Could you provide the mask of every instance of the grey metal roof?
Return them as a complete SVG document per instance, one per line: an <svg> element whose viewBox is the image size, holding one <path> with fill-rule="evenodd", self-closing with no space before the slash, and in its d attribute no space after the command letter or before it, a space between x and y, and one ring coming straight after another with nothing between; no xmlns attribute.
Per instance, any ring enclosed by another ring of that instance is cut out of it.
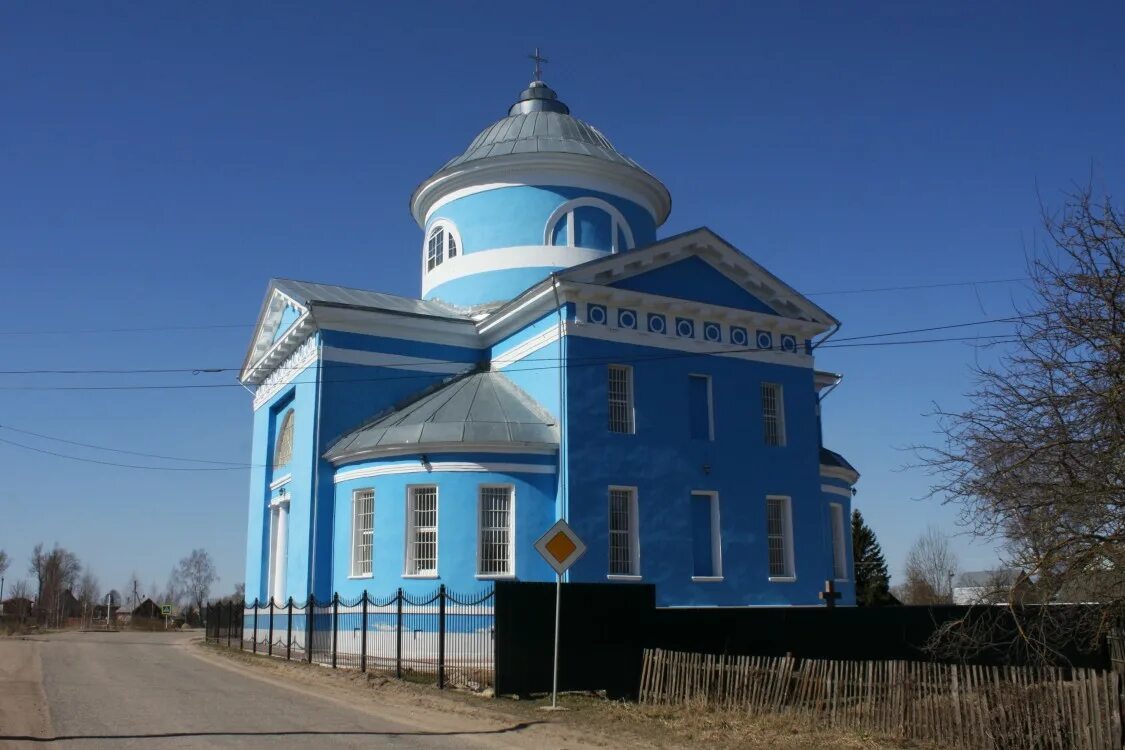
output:
<svg viewBox="0 0 1125 750"><path fill-rule="evenodd" d="M578 154L624 165L643 171L640 165L617 151L605 136L591 125L570 115L569 109L546 84L536 80L521 94L519 100L510 108L508 116L497 121L480 132L464 152L447 162L437 174L476 160L511 154L548 152Z"/></svg>
<svg viewBox="0 0 1125 750"><path fill-rule="evenodd" d="M820 450L820 465L825 466L833 466L849 470L855 472L856 470L851 464L838 453L822 447Z"/></svg>
<svg viewBox="0 0 1125 750"><path fill-rule="evenodd" d="M475 371L415 395L364 425L337 440L323 456L330 461L411 446L422 448L429 444L472 443L511 444L516 451L520 447L558 447L559 431L554 419L535 401L501 373L492 371Z"/></svg>
<svg viewBox="0 0 1125 750"><path fill-rule="evenodd" d="M368 309L383 310L406 314L462 320L469 320L468 315L445 303L404 297L396 295L340 286L285 279L273 279L270 286L278 290L304 305L323 304Z"/></svg>

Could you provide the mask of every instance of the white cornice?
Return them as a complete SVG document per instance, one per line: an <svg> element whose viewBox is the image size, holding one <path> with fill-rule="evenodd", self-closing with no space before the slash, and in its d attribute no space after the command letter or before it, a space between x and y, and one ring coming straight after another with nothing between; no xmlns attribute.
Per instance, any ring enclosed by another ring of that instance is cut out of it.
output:
<svg viewBox="0 0 1125 750"><path fill-rule="evenodd" d="M349 453L329 460L337 466L342 464L371 459L407 455L459 453L496 453L542 455L553 455L557 453L557 446L532 443L507 442L503 443L488 443L432 442L434 443L412 444L381 447Z"/></svg>
<svg viewBox="0 0 1125 750"><path fill-rule="evenodd" d="M854 484L858 481L859 476L858 472L843 467L823 465L820 466L820 475L824 477L836 479L847 482L850 486Z"/></svg>
<svg viewBox="0 0 1125 750"><path fill-rule="evenodd" d="M671 197L664 185L651 175L638 168L576 154L548 152L512 154L472 161L448 172L440 172L423 182L415 191L411 199L412 214L419 226L424 226L440 201L453 199L484 189L525 185L554 185L596 190L628 199L641 206L653 216L657 226L663 224L671 210Z"/></svg>
<svg viewBox="0 0 1125 750"><path fill-rule="evenodd" d="M292 473L283 476L273 481L269 486L269 490L275 490L291 482L292 480Z"/></svg>
<svg viewBox="0 0 1125 750"><path fill-rule="evenodd" d="M451 472L481 472L511 474L554 474L557 470L554 465L509 463L441 462L423 464L418 461L409 461L337 472L333 479L336 484L356 479L399 474Z"/></svg>
<svg viewBox="0 0 1125 750"><path fill-rule="evenodd" d="M254 393L253 406L255 410L265 403L307 368L317 362L319 353L317 340L315 335L309 335L301 344L290 353L289 357L268 373Z"/></svg>

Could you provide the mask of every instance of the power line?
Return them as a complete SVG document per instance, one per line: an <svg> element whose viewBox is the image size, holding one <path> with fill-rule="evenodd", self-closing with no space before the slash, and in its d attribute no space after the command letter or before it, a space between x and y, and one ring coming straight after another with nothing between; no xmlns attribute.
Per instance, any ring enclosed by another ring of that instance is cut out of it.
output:
<svg viewBox="0 0 1125 750"><path fill-rule="evenodd" d="M32 446L6 439L0 437L0 443L6 444L30 451L75 461L124 468L158 471L229 471L250 468L249 466L215 467L163 467L113 462L71 455Z"/></svg>
<svg viewBox="0 0 1125 750"><path fill-rule="evenodd" d="M75 446L110 452L174 461L221 465L239 468L264 468L264 464L252 464L241 462L201 459L156 454L102 446L93 444L70 440L10 426L11 425L0 424L0 429Z"/></svg>
<svg viewBox="0 0 1125 750"><path fill-rule="evenodd" d="M956 287L997 284L1022 282L1030 280L1030 277L1018 277L1016 278L955 282L948 282L875 288L825 291L805 293L805 296L816 296L845 295L913 290Z"/></svg>

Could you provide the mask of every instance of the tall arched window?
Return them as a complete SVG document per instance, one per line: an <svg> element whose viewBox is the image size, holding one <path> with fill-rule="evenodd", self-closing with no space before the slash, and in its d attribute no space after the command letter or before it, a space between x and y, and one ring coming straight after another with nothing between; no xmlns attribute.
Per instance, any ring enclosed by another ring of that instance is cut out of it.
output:
<svg viewBox="0 0 1125 750"><path fill-rule="evenodd" d="M287 465L292 460L294 423L294 410L291 408L286 411L281 420L280 425L276 433L275 448L273 466L277 468Z"/></svg>
<svg viewBox="0 0 1125 750"><path fill-rule="evenodd" d="M426 270L431 271L448 259L456 257L460 248L459 237L454 226L448 221L440 220L433 224L429 230L424 251L425 255Z"/></svg>
<svg viewBox="0 0 1125 750"><path fill-rule="evenodd" d="M546 223L545 244L549 245L578 247L618 252L632 248L634 244L631 229L621 213L608 202L595 198L581 198L570 201L557 209Z"/></svg>

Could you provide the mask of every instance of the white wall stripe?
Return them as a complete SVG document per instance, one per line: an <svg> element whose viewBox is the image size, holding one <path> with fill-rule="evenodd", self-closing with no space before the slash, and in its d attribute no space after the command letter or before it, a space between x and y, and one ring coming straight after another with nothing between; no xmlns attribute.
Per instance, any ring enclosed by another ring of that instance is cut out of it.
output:
<svg viewBox="0 0 1125 750"><path fill-rule="evenodd" d="M269 486L270 490L275 490L289 483L292 479L292 474L287 474L273 481Z"/></svg>
<svg viewBox="0 0 1125 750"><path fill-rule="evenodd" d="M397 474L449 472L529 473L534 474L555 474L557 468L553 465L508 463L442 462L430 462L428 468L419 461L408 461L350 470L337 473L334 478L334 484L356 479Z"/></svg>
<svg viewBox="0 0 1125 750"><path fill-rule="evenodd" d="M492 358L492 369L502 369L520 360L534 352L558 340L559 336L558 326L555 325Z"/></svg>
<svg viewBox="0 0 1125 750"><path fill-rule="evenodd" d="M554 267L569 267L609 255L610 251L564 246L533 245L508 247L470 252L457 255L431 270L423 272L422 287L423 297L438 286L449 281L467 276L493 271L528 268L533 266Z"/></svg>
<svg viewBox="0 0 1125 750"><path fill-rule="evenodd" d="M853 497L850 489L834 485L822 484L821 487L822 492L843 496L849 498Z"/></svg>

